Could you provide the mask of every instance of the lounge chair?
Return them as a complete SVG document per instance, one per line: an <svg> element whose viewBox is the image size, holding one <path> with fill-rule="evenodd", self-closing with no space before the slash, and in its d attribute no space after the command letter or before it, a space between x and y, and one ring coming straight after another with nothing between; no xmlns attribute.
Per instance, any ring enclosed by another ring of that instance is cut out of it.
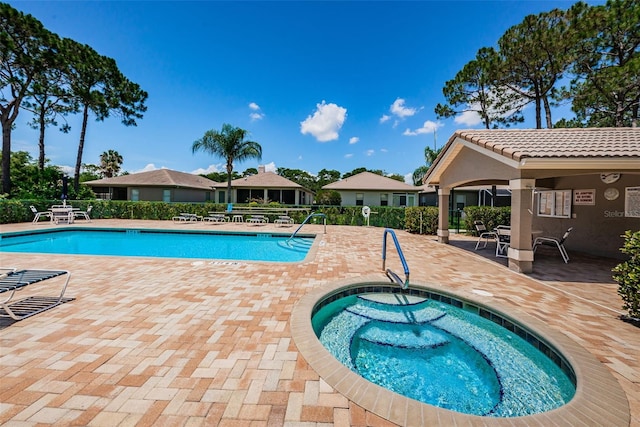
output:
<svg viewBox="0 0 640 427"><path fill-rule="evenodd" d="M0 317L10 317L16 320L21 320L57 306L63 302L63 297L67 287L71 274L65 270L48 270L32 269L18 270L14 268L4 268L0 267L0 294L6 294L9 296L0 302ZM54 297L39 297L33 296L18 300L14 299L16 292L22 290L31 285L66 275L60 294Z"/></svg>
<svg viewBox="0 0 640 427"><path fill-rule="evenodd" d="M180 213L180 215L176 216L175 216L171 219L175 222L195 222L202 219L202 217L195 214L187 213Z"/></svg>
<svg viewBox="0 0 640 427"><path fill-rule="evenodd" d="M545 236L538 237L534 240L533 247L533 252L535 253L538 246L543 245L557 247L565 263L568 263L569 257L567 252L564 246L564 242L568 237L574 228L570 226L561 238Z"/></svg>
<svg viewBox="0 0 640 427"><path fill-rule="evenodd" d="M263 225L267 223L268 223L268 217L267 217L263 215L251 215L250 218L245 221L253 225Z"/></svg>
<svg viewBox="0 0 640 427"><path fill-rule="evenodd" d="M50 211L39 212L32 204L29 209L34 213L34 218L32 222L37 223L41 217L48 217L50 221L52 218L53 213Z"/></svg>
<svg viewBox="0 0 640 427"><path fill-rule="evenodd" d="M294 220L288 216L279 216L278 218L274 220L274 224L281 226L290 226L294 224Z"/></svg>
<svg viewBox="0 0 640 427"><path fill-rule="evenodd" d="M479 220L474 221L474 227L475 227L479 237L474 250L478 250L480 244L484 239L484 244L481 248L486 248L487 245L490 239L491 240L497 241L498 237L496 232L487 230L483 222Z"/></svg>
<svg viewBox="0 0 640 427"><path fill-rule="evenodd" d="M216 223L224 223L228 221L228 217L225 215L221 213L211 213L207 216L203 217L203 221L207 222Z"/></svg>
<svg viewBox="0 0 640 427"><path fill-rule="evenodd" d="M92 205L89 205L86 211L73 211L74 218L83 218L88 221L91 222L90 214L92 210Z"/></svg>

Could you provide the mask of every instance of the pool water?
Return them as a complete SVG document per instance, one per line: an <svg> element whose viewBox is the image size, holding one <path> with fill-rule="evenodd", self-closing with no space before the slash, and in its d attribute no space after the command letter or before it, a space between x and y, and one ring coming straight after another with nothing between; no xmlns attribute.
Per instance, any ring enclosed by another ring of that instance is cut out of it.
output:
<svg viewBox="0 0 640 427"><path fill-rule="evenodd" d="M295 262L304 260L313 242L313 238L299 237L289 240L289 236L260 233L185 232L127 229L73 229L67 230L26 233L8 233L0 235L0 252L17 252L82 255L99 255L176 258L193 258L285 262Z"/></svg>
<svg viewBox="0 0 640 427"><path fill-rule="evenodd" d="M313 328L320 341L340 362L369 381L408 397L433 405L459 412L481 416L508 417L524 416L551 410L567 403L575 393L575 386L560 367L521 337L489 320L469 311L441 302L417 296L384 293L345 296L322 307L312 318Z"/></svg>

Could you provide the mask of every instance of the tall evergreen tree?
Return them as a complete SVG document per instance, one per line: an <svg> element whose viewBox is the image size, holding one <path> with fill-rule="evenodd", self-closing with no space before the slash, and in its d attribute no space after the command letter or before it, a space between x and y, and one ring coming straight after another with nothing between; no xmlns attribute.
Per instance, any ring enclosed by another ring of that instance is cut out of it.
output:
<svg viewBox="0 0 640 427"><path fill-rule="evenodd" d="M75 167L74 188L78 190L89 112L94 113L96 121L102 121L113 115L119 117L125 126L136 126L136 119L142 118L146 109L145 102L148 95L140 86L130 81L121 73L113 59L99 54L89 46L81 44L69 39L65 39L65 48L69 54L70 68L70 84L71 92L82 110L82 124Z"/></svg>
<svg viewBox="0 0 640 427"><path fill-rule="evenodd" d="M534 102L535 108L536 128L542 128L542 111L544 107L547 128L552 128L551 105L552 97L556 89L556 84L560 80L572 61L573 48L577 40L575 33L572 29L569 16L566 12L559 9L554 9L549 12L526 16L523 22L508 29L498 42L501 61L501 68L499 74L502 84L521 96L524 102Z"/></svg>
<svg viewBox="0 0 640 427"><path fill-rule="evenodd" d="M640 2L636 0L609 0L606 5L589 7L581 3L575 5L572 9L576 18L574 25L581 36L572 70L575 76L571 83L571 88L565 95L573 99L572 108L578 119L593 127L606 127L637 126L640 118L639 112L640 102Z"/></svg>
<svg viewBox="0 0 640 427"><path fill-rule="evenodd" d="M496 51L492 48L483 48L478 51L475 59L466 64L456 75L453 79L446 82L443 92L448 104L439 104L434 108L438 118L447 118L466 113L475 113L479 115L486 129L490 128L492 124L501 124L506 125L523 121L517 95L505 86L500 86L499 79L500 59Z"/></svg>
<svg viewBox="0 0 640 427"><path fill-rule="evenodd" d="M23 101L29 96L34 80L53 65L56 54L55 43L55 35L45 29L40 21L31 16L18 11L7 4L0 2L0 69L0 121L2 128L2 193L11 194L11 132Z"/></svg>

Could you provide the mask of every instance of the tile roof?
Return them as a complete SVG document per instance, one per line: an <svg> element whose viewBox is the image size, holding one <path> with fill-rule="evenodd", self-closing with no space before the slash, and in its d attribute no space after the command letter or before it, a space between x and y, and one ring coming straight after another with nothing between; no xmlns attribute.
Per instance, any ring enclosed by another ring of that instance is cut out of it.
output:
<svg viewBox="0 0 640 427"><path fill-rule="evenodd" d="M362 172L352 176L333 183L328 184L322 187L323 189L332 190L356 190L385 191L402 191L417 192L421 188L370 172Z"/></svg>
<svg viewBox="0 0 640 427"><path fill-rule="evenodd" d="M605 157L640 157L640 128L562 128L560 129L503 129L459 130L454 133L446 145L450 145L457 137L504 156L519 161L525 158L582 158Z"/></svg>
<svg viewBox="0 0 640 427"><path fill-rule="evenodd" d="M231 182L233 188L292 188L303 189L304 187L292 181L273 172L259 172L258 174L236 179ZM216 188L227 188L227 181L214 184Z"/></svg>
<svg viewBox="0 0 640 427"><path fill-rule="evenodd" d="M84 182L84 184L92 186L144 186L167 187L165 186L210 190L217 183L205 177L188 173L167 169L159 169L151 171L108 178Z"/></svg>

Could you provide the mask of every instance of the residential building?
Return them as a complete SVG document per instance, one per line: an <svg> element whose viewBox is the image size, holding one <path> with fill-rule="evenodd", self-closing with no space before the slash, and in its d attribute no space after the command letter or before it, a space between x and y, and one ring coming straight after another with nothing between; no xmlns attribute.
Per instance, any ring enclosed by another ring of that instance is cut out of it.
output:
<svg viewBox="0 0 640 427"><path fill-rule="evenodd" d="M324 190L335 190L341 195L341 206L387 206L406 207L417 206L418 202L418 194L421 188L383 176L369 172L363 172L326 185L321 188Z"/></svg>
<svg viewBox="0 0 640 427"><path fill-rule="evenodd" d="M259 166L258 170L258 174L232 180L231 185L231 197L232 203L248 203L255 200L259 200L265 203L272 202L289 205L309 205L313 203L313 191L273 172L265 171L265 166ZM227 182L218 182L214 184L217 194L216 199L218 203L227 203Z"/></svg>
<svg viewBox="0 0 640 427"><path fill-rule="evenodd" d="M98 198L110 200L153 201L176 202L200 202L213 201L214 187L216 182L201 176L168 169L160 169L151 171L125 175L83 182L91 188Z"/></svg>

